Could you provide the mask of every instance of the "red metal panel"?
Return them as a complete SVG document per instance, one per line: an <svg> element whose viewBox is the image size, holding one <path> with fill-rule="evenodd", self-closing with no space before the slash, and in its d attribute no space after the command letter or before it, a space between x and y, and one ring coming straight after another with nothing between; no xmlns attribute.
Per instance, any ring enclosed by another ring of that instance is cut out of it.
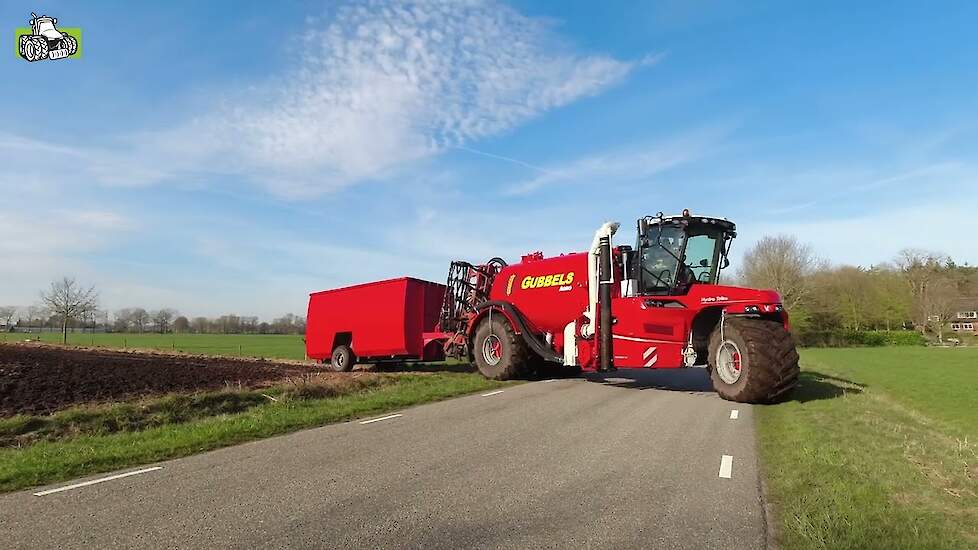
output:
<svg viewBox="0 0 978 550"><path fill-rule="evenodd" d="M381 358L395 356L407 356L420 357L423 349L423 333L434 329L434 324L428 316L428 302L434 300L445 292L443 285L411 278L398 278L313 293L310 297L307 320L306 354L313 359L321 360L330 357L336 334L351 333L353 351L361 358Z"/></svg>

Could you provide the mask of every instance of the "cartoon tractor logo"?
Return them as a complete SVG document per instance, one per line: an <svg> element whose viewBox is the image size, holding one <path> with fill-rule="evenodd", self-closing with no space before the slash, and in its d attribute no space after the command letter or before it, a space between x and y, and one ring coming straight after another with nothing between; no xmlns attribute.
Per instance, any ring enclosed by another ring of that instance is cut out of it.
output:
<svg viewBox="0 0 978 550"><path fill-rule="evenodd" d="M31 21L32 35L19 35L18 48L20 56L30 62L46 59L52 60L66 58L76 53L78 46L76 38L60 31L55 26L58 19L47 16L38 16L33 12Z"/></svg>

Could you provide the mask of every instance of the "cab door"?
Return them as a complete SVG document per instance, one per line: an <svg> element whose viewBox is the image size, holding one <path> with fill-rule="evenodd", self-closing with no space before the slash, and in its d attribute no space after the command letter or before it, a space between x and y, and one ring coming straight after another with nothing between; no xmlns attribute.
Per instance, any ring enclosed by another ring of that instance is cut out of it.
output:
<svg viewBox="0 0 978 550"><path fill-rule="evenodd" d="M667 297L645 296L612 298L612 315L615 320L613 331L615 366L623 368L677 368L683 366L682 350L685 345L691 316L688 309L680 303Z"/></svg>

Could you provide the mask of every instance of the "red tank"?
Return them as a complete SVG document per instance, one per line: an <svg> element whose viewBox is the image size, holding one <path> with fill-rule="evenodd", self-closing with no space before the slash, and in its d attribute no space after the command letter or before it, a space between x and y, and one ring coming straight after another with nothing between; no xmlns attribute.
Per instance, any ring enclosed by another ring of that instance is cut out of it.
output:
<svg viewBox="0 0 978 550"><path fill-rule="evenodd" d="M546 333L561 333L567 324L581 316L588 304L588 253L572 253L544 259L540 253L523 256L523 262L503 268L494 280L489 299L509 302L521 312L535 331Z"/></svg>

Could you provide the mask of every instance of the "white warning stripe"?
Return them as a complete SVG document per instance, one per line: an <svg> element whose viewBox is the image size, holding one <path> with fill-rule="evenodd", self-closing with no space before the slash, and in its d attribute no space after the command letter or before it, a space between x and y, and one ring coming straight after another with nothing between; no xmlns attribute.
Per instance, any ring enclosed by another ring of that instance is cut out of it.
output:
<svg viewBox="0 0 978 550"><path fill-rule="evenodd" d="M363 421L360 422L361 425L370 424L376 422L402 417L402 414L395 414Z"/></svg>
<svg viewBox="0 0 978 550"><path fill-rule="evenodd" d="M732 473L733 457L730 455L722 455L720 467L719 472L719 477L729 479L732 477Z"/></svg>
<svg viewBox="0 0 978 550"><path fill-rule="evenodd" d="M655 365L658 359L657 355L653 355L650 359L648 359L644 365L646 367L651 367Z"/></svg>
<svg viewBox="0 0 978 550"><path fill-rule="evenodd" d="M101 478L79 483L39 492L33 493L36 496L44 496L65 491L97 484L105 482L150 472L163 469L162 467L156 466Z"/></svg>
<svg viewBox="0 0 978 550"><path fill-rule="evenodd" d="M655 353L657 348L653 346L654 347L651 347L647 348L643 354L643 359L648 359L649 356Z"/></svg>

